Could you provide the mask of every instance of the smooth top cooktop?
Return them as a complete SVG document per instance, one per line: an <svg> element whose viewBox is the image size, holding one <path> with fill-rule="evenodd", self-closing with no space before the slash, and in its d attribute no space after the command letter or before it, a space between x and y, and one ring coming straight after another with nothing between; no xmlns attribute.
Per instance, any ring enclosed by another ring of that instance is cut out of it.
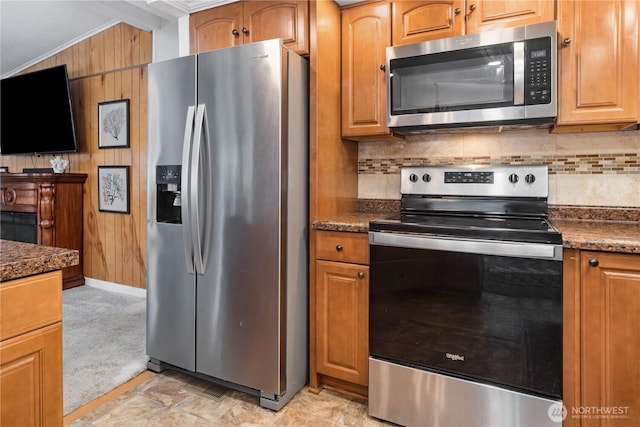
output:
<svg viewBox="0 0 640 427"><path fill-rule="evenodd" d="M490 240L539 243L562 244L562 235L545 217L518 217L502 215L498 216L487 215L423 214L405 214L398 213L385 218L370 222L370 231L383 231L426 234Z"/></svg>

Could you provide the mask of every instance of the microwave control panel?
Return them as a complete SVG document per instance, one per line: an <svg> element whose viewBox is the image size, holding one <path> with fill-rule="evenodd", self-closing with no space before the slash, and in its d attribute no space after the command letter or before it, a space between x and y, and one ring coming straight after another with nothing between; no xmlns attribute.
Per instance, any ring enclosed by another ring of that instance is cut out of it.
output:
<svg viewBox="0 0 640 427"><path fill-rule="evenodd" d="M547 104L551 102L551 39L547 37L535 39L527 40L525 44L525 105L543 104Z"/></svg>

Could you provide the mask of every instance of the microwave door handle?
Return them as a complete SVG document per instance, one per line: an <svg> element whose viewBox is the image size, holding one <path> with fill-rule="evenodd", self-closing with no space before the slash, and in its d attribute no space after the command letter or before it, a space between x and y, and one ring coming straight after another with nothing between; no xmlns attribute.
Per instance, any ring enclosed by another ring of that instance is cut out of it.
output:
<svg viewBox="0 0 640 427"><path fill-rule="evenodd" d="M514 105L524 105L525 76L525 61L524 42L516 42L513 44L514 54L514 100Z"/></svg>
<svg viewBox="0 0 640 427"><path fill-rule="evenodd" d="M181 181L181 212L183 231L183 243L187 272L194 275L193 240L190 217L191 213L190 176L194 124L195 106L189 106L187 112L185 123L182 158Z"/></svg>

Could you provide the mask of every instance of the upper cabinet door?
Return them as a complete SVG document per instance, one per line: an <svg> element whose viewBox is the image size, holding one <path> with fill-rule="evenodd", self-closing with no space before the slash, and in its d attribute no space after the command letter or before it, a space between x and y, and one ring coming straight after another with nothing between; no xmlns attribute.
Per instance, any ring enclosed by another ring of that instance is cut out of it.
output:
<svg viewBox="0 0 640 427"><path fill-rule="evenodd" d="M194 13L190 17L190 30L191 52L196 53L248 43L278 38L283 38L285 46L301 55L308 55L309 50L308 25L309 6L307 0L295 0L293 1L240 1Z"/></svg>
<svg viewBox="0 0 640 427"><path fill-rule="evenodd" d="M377 2L342 10L342 136L346 138L355 136L384 135L389 133L386 123L386 74L385 70L386 56L386 48L391 43L390 6L389 2Z"/></svg>
<svg viewBox="0 0 640 427"><path fill-rule="evenodd" d="M190 15L190 33L191 53L195 54L215 49L223 48L238 45L243 43L242 32L242 26L243 12L242 2L238 2L223 6L205 10Z"/></svg>
<svg viewBox="0 0 640 427"><path fill-rule="evenodd" d="M562 0L558 2L559 26L559 110L558 125L620 124L621 129L625 123L630 125L638 122L638 98L639 94L638 61L638 20L639 8L637 0L585 1Z"/></svg>
<svg viewBox="0 0 640 427"><path fill-rule="evenodd" d="M278 38L283 38L285 46L301 55L305 55L309 53L308 28L308 1L244 1L244 29L245 43L254 42Z"/></svg>
<svg viewBox="0 0 640 427"><path fill-rule="evenodd" d="M464 13L467 18L466 29L466 33L475 33L502 28L518 26L555 20L554 7L556 2L549 0L467 0ZM562 3L566 0L559 0L558 4Z"/></svg>
<svg viewBox="0 0 640 427"><path fill-rule="evenodd" d="M393 24L392 43L395 46L455 36L464 34L464 0L429 0L425 1L392 1L392 20Z"/></svg>

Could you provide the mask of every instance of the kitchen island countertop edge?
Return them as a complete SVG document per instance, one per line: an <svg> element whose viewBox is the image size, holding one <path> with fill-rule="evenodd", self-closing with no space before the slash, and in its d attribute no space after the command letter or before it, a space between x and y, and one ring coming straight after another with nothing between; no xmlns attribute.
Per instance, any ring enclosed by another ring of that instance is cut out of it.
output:
<svg viewBox="0 0 640 427"><path fill-rule="evenodd" d="M79 250L61 248L38 245L7 240L0 240L0 282L2 282L62 269L71 266L79 264Z"/></svg>

